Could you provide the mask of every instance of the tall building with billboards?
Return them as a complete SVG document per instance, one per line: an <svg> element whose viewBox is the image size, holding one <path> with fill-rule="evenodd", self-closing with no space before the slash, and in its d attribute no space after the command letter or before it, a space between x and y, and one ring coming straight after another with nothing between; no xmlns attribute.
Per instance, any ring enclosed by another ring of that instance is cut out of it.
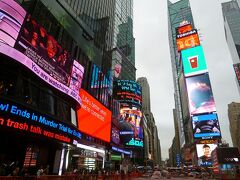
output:
<svg viewBox="0 0 240 180"><path fill-rule="evenodd" d="M172 68L174 87L174 91L175 107L178 121L179 125L179 136L181 149L183 147L185 143L188 143L189 139L187 135L186 136L187 128L186 124L187 124L189 120L189 116L184 117L183 111L185 106L185 109L188 109L186 101L181 101L181 95L179 81L179 77L182 73L182 70L178 56L177 50L176 35L176 29L182 21L186 20L192 24L193 26L193 19L191 9L189 5L189 0L182 0L175 3L168 1L168 15L169 33L168 31L169 39L170 51ZM182 102L186 102L183 105Z"/></svg>
<svg viewBox="0 0 240 180"><path fill-rule="evenodd" d="M193 154L192 160L192 164L205 167L212 166L212 161L210 152L216 148L221 139L221 135L215 103L212 90L203 49L200 42L197 29L185 18L174 28L175 32L175 37L172 36L172 39L175 39L175 63L177 71L177 77L175 77L178 81L179 92L182 112L184 134L185 136L185 146L190 146L190 154ZM188 161L185 165L189 165ZM170 42L170 48L172 43ZM173 28L172 24L171 28Z"/></svg>
<svg viewBox="0 0 240 180"><path fill-rule="evenodd" d="M136 80L135 56L135 39L133 36L133 0L115 0L116 2L116 9L114 25L114 37L112 63L113 77L118 78L116 79L131 80Z"/></svg>
<svg viewBox="0 0 240 180"><path fill-rule="evenodd" d="M115 108L111 108L112 102L112 48L117 46L116 23L115 15L120 13L118 8L127 9L132 15L132 5L127 4L123 7L124 0L81 1L73 0L48 1L46 0L26 1L0 0L0 57L0 140L2 144L0 152L0 164L18 161L20 168L25 167L30 169L29 174L35 174L40 165L44 167L49 166L49 173L60 174L72 167L80 168L97 169L104 167L110 141L114 139L115 143L119 142L118 130L111 130L112 110L117 109L119 104L115 102ZM134 111L125 111L136 123L135 138L142 139L139 122L142 113ZM114 148L116 151L120 151L130 156L130 152L122 149ZM142 146L141 141L136 144L134 138L134 145ZM127 18L119 24L129 22ZM138 98L135 103L140 103ZM114 117L118 116L116 111ZM125 11L120 12L125 15Z"/></svg>

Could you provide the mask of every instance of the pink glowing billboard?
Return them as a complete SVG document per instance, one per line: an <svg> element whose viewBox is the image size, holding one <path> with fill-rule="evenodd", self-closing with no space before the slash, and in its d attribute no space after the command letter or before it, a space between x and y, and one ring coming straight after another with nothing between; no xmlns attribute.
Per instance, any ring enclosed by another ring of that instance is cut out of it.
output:
<svg viewBox="0 0 240 180"><path fill-rule="evenodd" d="M0 53L4 54L10 57L14 60L19 62L23 65L29 69L43 80L55 88L70 96L76 100L81 105L81 100L79 95L79 91L81 87L82 77L83 79L84 68L75 60L71 57L68 51L61 47L58 43L51 35L47 33L45 29L40 25L29 15L26 16L26 12L19 4L12 0L0 0Z"/></svg>

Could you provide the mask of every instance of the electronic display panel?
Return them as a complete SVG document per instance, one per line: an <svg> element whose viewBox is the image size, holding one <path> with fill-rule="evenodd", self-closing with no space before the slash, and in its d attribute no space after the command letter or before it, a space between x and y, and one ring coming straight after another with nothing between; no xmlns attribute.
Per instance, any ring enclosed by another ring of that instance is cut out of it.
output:
<svg viewBox="0 0 240 180"><path fill-rule="evenodd" d="M211 153L217 146L217 144L196 144L197 153L198 159L198 164L199 166L203 166L207 167L212 166L212 162Z"/></svg>
<svg viewBox="0 0 240 180"><path fill-rule="evenodd" d="M187 88L188 98L189 104L190 114L194 115L195 114L208 113L217 111L216 110L216 108L214 100L209 78L208 74L202 74L204 75L200 75L186 78L186 82Z"/></svg>
<svg viewBox="0 0 240 180"><path fill-rule="evenodd" d="M120 103L124 103L138 105L136 106L142 107L142 89L140 85L134 81L130 80L118 80L114 81L114 95L115 99L117 99Z"/></svg>
<svg viewBox="0 0 240 180"><path fill-rule="evenodd" d="M185 77L186 77L203 73L207 72L207 68L206 61L204 55L202 46L197 46L192 48L186 49L181 51L181 55L184 72Z"/></svg>
<svg viewBox="0 0 240 180"><path fill-rule="evenodd" d="M120 134L121 142L127 146L143 147L143 130L140 124L141 122L142 114L140 110L129 108L123 108L120 110L120 114L121 114L119 125L120 123Z"/></svg>
<svg viewBox="0 0 240 180"><path fill-rule="evenodd" d="M217 116L218 115L214 113L212 114L198 115L192 116L192 120L193 130L194 138L206 139L209 138L220 138L221 136L220 128Z"/></svg>
<svg viewBox="0 0 240 180"><path fill-rule="evenodd" d="M189 48L197 46L201 45L200 44L199 36L198 35L197 30L193 30L189 32L184 33L186 34L177 35L177 40L176 38L177 46L177 50L179 51Z"/></svg>
<svg viewBox="0 0 240 180"><path fill-rule="evenodd" d="M70 57L69 53L59 45L55 39L49 34L46 31L43 27L36 22L36 20L32 19L30 15L26 15L26 11L17 3L11 0L7 1L3 0L0 3L0 53L2 53L21 63L23 65L29 69L39 77L50 85L71 97L78 102L79 106L81 104L81 100L78 94L80 87L81 89L82 76L84 72L84 68L76 61Z"/></svg>
<svg viewBox="0 0 240 180"><path fill-rule="evenodd" d="M118 144L120 143L120 134L118 133L120 133L118 128L117 128L114 126L112 126L112 131L111 135L112 133L112 138L111 138L113 143Z"/></svg>
<svg viewBox="0 0 240 180"><path fill-rule="evenodd" d="M21 26L23 23L26 13L24 9L17 3L14 1L7 0L3 0L1 1L0 2L0 42L1 42L8 45L13 47L15 43L21 28Z"/></svg>
<svg viewBox="0 0 240 180"><path fill-rule="evenodd" d="M188 24L177 28L177 34L182 34L192 30L193 28L191 24Z"/></svg>
<svg viewBox="0 0 240 180"><path fill-rule="evenodd" d="M82 104L81 109L77 110L78 128L80 131L85 133L89 135L107 142L110 142L111 126L111 111L104 106L98 101L84 90L82 88L80 91L80 96L82 100Z"/></svg>

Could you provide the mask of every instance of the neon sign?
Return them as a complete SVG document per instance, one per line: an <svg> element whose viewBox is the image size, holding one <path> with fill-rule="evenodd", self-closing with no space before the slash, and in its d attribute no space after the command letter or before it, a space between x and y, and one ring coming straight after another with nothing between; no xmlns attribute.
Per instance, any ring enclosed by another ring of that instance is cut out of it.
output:
<svg viewBox="0 0 240 180"><path fill-rule="evenodd" d="M127 143L126 144L126 145L133 146L143 147L143 141L135 140L133 138Z"/></svg>

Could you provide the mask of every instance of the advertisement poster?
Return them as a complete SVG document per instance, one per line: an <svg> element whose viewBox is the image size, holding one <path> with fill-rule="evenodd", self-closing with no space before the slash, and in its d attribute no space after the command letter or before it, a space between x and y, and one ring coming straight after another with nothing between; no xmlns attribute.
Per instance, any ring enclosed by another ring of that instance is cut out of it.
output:
<svg viewBox="0 0 240 180"><path fill-rule="evenodd" d="M203 115L193 116L192 119L193 130L194 138L205 138L203 139L210 138L220 138L221 136L220 128L218 120L216 114L205 114L207 115Z"/></svg>
<svg viewBox="0 0 240 180"><path fill-rule="evenodd" d="M198 165L201 166L212 166L212 162L211 153L217 146L217 144L196 144L197 153L198 159Z"/></svg>
<svg viewBox="0 0 240 180"><path fill-rule="evenodd" d="M187 89L188 93L189 104L190 114L195 115L193 114L197 114L206 113L215 112L216 110L215 104L212 91L208 74L204 74L202 75L191 77L186 78Z"/></svg>
<svg viewBox="0 0 240 180"><path fill-rule="evenodd" d="M183 63L184 73L185 77L186 77L190 76L207 72L207 67L204 55L202 46L199 46L195 47L184 50L181 51L182 63Z"/></svg>
<svg viewBox="0 0 240 180"><path fill-rule="evenodd" d="M120 135L122 143L128 146L143 147L143 130L141 126L140 126L142 114L140 110L133 109L129 108L122 108L120 112L121 113L120 122Z"/></svg>
<svg viewBox="0 0 240 180"><path fill-rule="evenodd" d="M98 101L84 90L82 88L80 91L80 96L82 100L82 104L81 108L77 111L78 124L78 128L80 131L85 133L89 135L107 142L110 142L111 126L111 111L104 106Z"/></svg>

